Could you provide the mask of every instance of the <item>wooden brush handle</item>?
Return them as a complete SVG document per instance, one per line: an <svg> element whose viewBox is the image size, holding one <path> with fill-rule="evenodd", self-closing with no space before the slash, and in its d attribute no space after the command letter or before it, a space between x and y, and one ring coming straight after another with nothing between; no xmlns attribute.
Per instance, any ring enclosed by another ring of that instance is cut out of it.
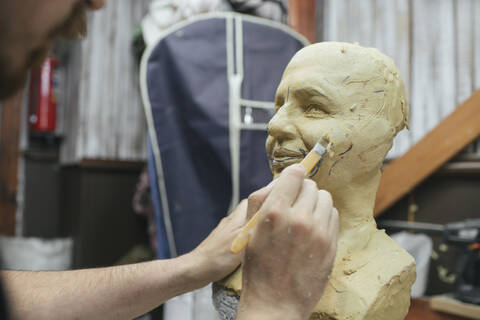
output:
<svg viewBox="0 0 480 320"><path fill-rule="evenodd" d="M259 213L258 210L255 214L242 229L240 234L235 238L232 244L230 249L231 251L232 252L236 254L241 251L241 250L247 246L248 242L249 233L253 230L257 223L259 217Z"/></svg>
<svg viewBox="0 0 480 320"><path fill-rule="evenodd" d="M249 235L252 232L258 221L259 215L258 210L255 214L247 223L242 229L239 235L233 241L230 249L232 253L236 254L246 247L248 243ZM307 155L300 163L305 169L306 175L308 175L322 157L317 153L312 150Z"/></svg>

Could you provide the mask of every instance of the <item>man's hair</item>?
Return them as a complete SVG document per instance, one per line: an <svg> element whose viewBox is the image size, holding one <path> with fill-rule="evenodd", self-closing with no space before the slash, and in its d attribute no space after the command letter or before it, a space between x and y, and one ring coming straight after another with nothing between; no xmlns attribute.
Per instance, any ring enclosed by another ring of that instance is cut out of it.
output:
<svg viewBox="0 0 480 320"><path fill-rule="evenodd" d="M59 25L53 32L53 37L60 37L65 39L74 40L87 36L87 25L86 10L85 6L83 2L80 2L75 5L69 17L65 20L63 24Z"/></svg>

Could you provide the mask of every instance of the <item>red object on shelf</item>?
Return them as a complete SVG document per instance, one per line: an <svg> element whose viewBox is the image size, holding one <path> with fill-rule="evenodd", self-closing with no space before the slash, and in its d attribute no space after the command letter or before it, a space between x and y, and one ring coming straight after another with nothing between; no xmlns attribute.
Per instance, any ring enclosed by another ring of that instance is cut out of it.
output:
<svg viewBox="0 0 480 320"><path fill-rule="evenodd" d="M56 126L57 100L54 91L55 84L54 79L54 75L55 69L58 65L58 61L52 57L48 57L40 67L31 69L31 76L29 98L29 115L28 119L30 129L35 132L44 133L52 133L56 131Z"/></svg>

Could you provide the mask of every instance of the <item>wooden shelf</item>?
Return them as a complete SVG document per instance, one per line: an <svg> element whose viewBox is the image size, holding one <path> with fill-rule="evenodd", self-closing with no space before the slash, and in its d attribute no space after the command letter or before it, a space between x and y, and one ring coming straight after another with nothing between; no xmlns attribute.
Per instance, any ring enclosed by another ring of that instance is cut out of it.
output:
<svg viewBox="0 0 480 320"><path fill-rule="evenodd" d="M468 318L452 315L445 313L432 310L430 306L430 299L412 299L410 308L409 312L405 320L471 320L471 318Z"/></svg>
<svg viewBox="0 0 480 320"><path fill-rule="evenodd" d="M472 142L480 135L480 90L474 93L469 99L459 106L446 118L400 158L396 159L383 170L382 176L377 194L374 213L375 217L379 215L410 191L416 186L440 168Z"/></svg>

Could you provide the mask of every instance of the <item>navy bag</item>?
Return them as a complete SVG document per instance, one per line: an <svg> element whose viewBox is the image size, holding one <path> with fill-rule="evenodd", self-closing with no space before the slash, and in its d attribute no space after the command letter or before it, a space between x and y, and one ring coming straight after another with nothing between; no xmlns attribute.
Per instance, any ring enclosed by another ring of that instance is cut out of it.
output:
<svg viewBox="0 0 480 320"><path fill-rule="evenodd" d="M191 251L203 240L227 213L252 192L268 184L272 179L265 151L266 128L273 111L275 92L285 67L293 55L307 43L306 39L284 25L263 19L228 12L202 15L173 26L164 33L156 44L148 48L143 56L140 79L144 106L148 125L150 146L149 159L149 171L157 225L159 258L173 257Z"/></svg>

